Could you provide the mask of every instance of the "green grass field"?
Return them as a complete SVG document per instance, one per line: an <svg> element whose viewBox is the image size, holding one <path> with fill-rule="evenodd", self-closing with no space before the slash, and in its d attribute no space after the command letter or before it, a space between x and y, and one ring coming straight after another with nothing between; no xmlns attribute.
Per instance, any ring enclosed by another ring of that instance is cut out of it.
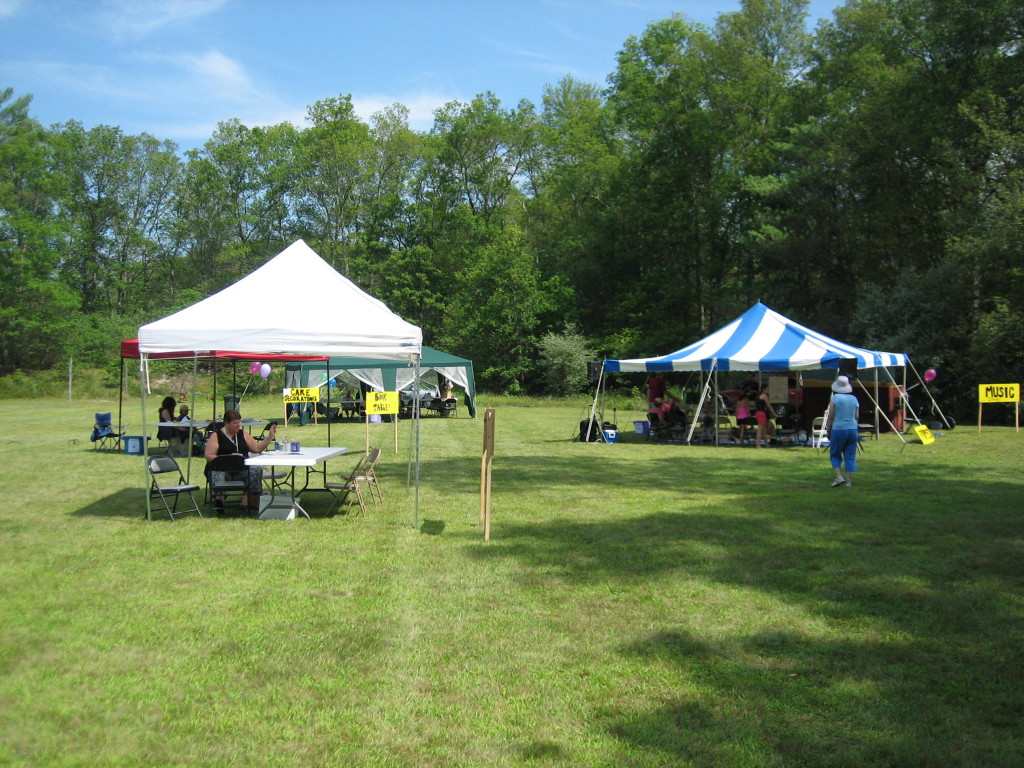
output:
<svg viewBox="0 0 1024 768"><path fill-rule="evenodd" d="M303 498L314 520L260 521L235 517L145 521L143 458L94 451L88 439L94 411L117 409L110 402L0 401L0 765L9 766L846 766L1024 766L1024 436L1009 428L960 426L926 447L889 436L867 443L854 488L831 489L827 456L808 448L711 448L652 444L631 432L631 413L619 411L620 444L572 443L583 404L481 399L481 408L496 405L492 540L485 544L479 523L482 420L423 418L419 528L408 477L409 427L403 423L396 455L391 424L372 427L372 442L385 448L379 471L386 502L364 517L337 514L322 493ZM333 425L333 443L363 450L362 426ZM307 445L327 444L323 425L287 429ZM280 405L247 401L244 415L275 417ZM134 401L125 412L137 430L141 417ZM331 465L340 474L353 460L344 456Z"/></svg>

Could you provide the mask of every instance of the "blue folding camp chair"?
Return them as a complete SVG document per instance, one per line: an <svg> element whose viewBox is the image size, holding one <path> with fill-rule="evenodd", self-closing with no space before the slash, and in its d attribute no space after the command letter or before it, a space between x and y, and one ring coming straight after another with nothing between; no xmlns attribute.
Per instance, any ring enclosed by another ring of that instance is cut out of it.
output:
<svg viewBox="0 0 1024 768"><path fill-rule="evenodd" d="M94 449L107 448L113 448L117 451L120 447L121 438L125 434L119 430L123 428L120 424L116 428L111 422L113 416L109 413L95 413L95 424L90 439L94 444Z"/></svg>

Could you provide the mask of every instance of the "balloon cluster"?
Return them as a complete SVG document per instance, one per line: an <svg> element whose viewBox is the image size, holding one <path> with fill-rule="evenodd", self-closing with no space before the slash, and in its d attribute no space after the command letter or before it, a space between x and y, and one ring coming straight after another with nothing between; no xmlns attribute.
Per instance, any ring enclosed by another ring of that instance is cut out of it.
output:
<svg viewBox="0 0 1024 768"><path fill-rule="evenodd" d="M270 365L266 363L261 364L259 361L253 361L250 366L250 374L259 374L264 379L268 378L272 370Z"/></svg>

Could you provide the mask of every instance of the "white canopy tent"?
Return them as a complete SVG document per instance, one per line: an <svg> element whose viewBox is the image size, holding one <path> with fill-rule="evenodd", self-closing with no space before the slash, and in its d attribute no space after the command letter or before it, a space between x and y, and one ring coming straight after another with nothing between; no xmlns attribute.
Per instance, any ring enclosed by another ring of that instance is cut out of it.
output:
<svg viewBox="0 0 1024 768"><path fill-rule="evenodd" d="M366 293L335 270L300 239L258 269L219 292L191 306L139 328L139 350L143 357L152 353L187 351L226 350L241 352L413 360L419 357L422 344L422 330L393 313L384 303Z"/></svg>
<svg viewBox="0 0 1024 768"><path fill-rule="evenodd" d="M139 328L139 338L143 423L147 424L145 399L148 389L148 356L164 353L186 353L195 360L215 350L230 350L242 353L266 353L317 356L339 356L408 361L418 368L422 347L422 330L393 313L384 303L366 293L334 269L300 239L258 269L219 292L176 313ZM419 424L416 420L417 507L418 512ZM152 515L147 492L147 519Z"/></svg>

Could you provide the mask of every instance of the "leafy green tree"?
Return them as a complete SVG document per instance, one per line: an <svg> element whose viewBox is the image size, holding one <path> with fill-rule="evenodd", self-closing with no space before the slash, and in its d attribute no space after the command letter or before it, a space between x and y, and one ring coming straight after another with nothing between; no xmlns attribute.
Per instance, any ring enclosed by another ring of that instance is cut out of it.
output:
<svg viewBox="0 0 1024 768"><path fill-rule="evenodd" d="M391 286L396 282L406 282L401 271L410 264L391 264L393 254L400 261L405 261L407 255L402 253L407 249L417 247L412 238L412 201L410 190L417 172L423 161L424 148L421 136L409 128L407 108L395 104L371 116L370 131L371 148L360 232L354 269L362 287L390 304L392 297ZM399 274L391 274L392 269L400 270Z"/></svg>
<svg viewBox="0 0 1024 768"><path fill-rule="evenodd" d="M547 392L557 396L567 396L580 393L586 389L589 383L588 376L588 362L595 358L595 353L590 347L586 339L575 325L569 323L561 333L549 332L540 337L538 348L543 381Z"/></svg>
<svg viewBox="0 0 1024 768"><path fill-rule="evenodd" d="M65 239L64 222L52 216L59 190L59 180L52 171L52 151L45 131L29 116L30 96L13 97L13 88L0 90L0 372L9 373L15 370L45 369L61 363L66 357L66 338L78 319L79 300L75 292L57 279L60 248Z"/></svg>
<svg viewBox="0 0 1024 768"><path fill-rule="evenodd" d="M293 187L294 157L299 131L289 123L250 128L235 120L222 122L202 149L188 151L175 199L173 219L168 225L179 259L169 263L164 277L167 282L197 289L206 294L219 290L262 264L292 238L296 227L296 201Z"/></svg>
<svg viewBox="0 0 1024 768"><path fill-rule="evenodd" d="M70 234L60 269L66 282L79 288L84 313L126 314L148 304L156 291L149 279L157 263L168 256L170 244L163 224L170 211L180 165L172 142L162 142L148 135L126 136L117 128L101 125L88 130L74 120L53 129L54 165L63 182L60 215L66 219Z"/></svg>
<svg viewBox="0 0 1024 768"><path fill-rule="evenodd" d="M447 332L440 340L446 347L459 350L472 358L482 385L513 394L521 392L534 375L539 318L548 308L547 292L534 262L515 230L506 230L502 236L476 252L477 259L455 281L449 312L458 321L447 326Z"/></svg>
<svg viewBox="0 0 1024 768"><path fill-rule="evenodd" d="M719 124L709 105L705 59L710 40L707 30L675 17L650 25L642 36L627 39L611 79L609 101L628 153L613 184L603 259L595 275L600 280L579 291L598 307L610 309L601 320L600 331L612 333L622 324L645 328L645 339L650 349L664 349L684 336L704 331L717 316L715 309L734 263L729 227L730 190L722 175L733 139ZM593 326L592 314L583 318Z"/></svg>
<svg viewBox="0 0 1024 768"><path fill-rule="evenodd" d="M439 184L445 187L447 192L457 194L459 202L466 204L474 216L478 216L487 224L502 224L502 217L509 214L509 203L520 197L537 143L537 124L532 105L524 100L513 110L502 109L500 102L493 93L477 96L469 105L453 101L437 111L433 132L439 139L433 161Z"/></svg>
<svg viewBox="0 0 1024 768"><path fill-rule="evenodd" d="M346 276L353 277L352 260L359 242L364 207L374 183L372 172L374 149L368 126L356 117L349 95L318 101L308 109L308 117L312 125L301 133L296 153L294 180L298 197L298 213L302 230L312 246L318 249L322 256Z"/></svg>
<svg viewBox="0 0 1024 768"><path fill-rule="evenodd" d="M552 307L558 321L577 320L584 314L587 305L579 291L591 282L595 266L592 254L601 253L609 193L609 180L615 176L621 155L604 100L598 87L567 76L555 85L545 87L541 117L540 146L533 175L535 192L526 201L527 220L524 232L536 257L543 280L559 277L564 287L564 299Z"/></svg>

